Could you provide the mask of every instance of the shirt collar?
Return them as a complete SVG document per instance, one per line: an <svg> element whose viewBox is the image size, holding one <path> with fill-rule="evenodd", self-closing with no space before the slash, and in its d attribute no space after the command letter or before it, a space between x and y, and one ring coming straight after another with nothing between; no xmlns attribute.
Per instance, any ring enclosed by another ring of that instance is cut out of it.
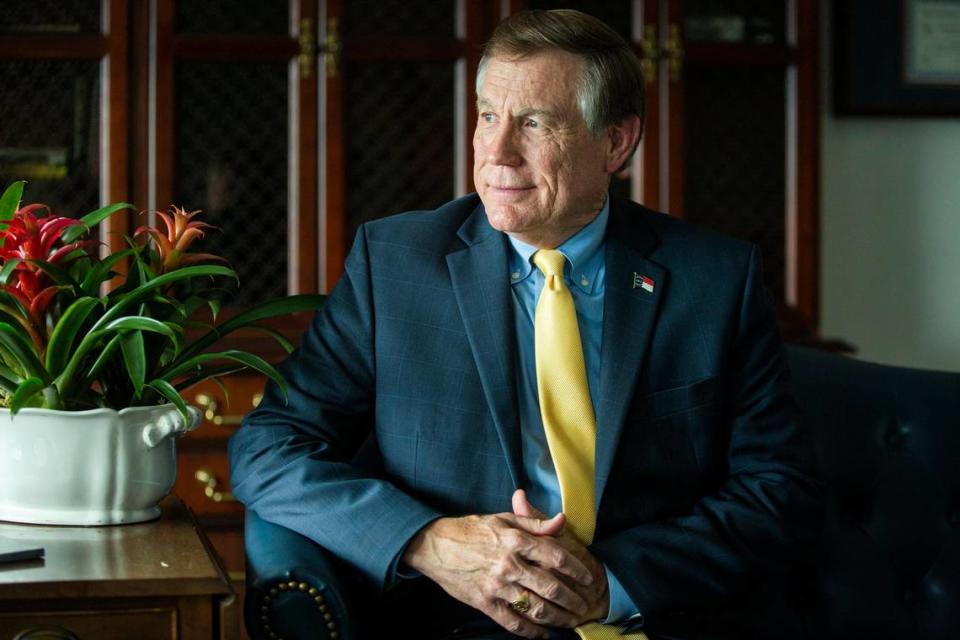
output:
<svg viewBox="0 0 960 640"><path fill-rule="evenodd" d="M609 197L607 197L599 213L593 220L557 248L567 259L570 266L566 269L568 282L587 293L593 293L597 285L604 258L604 240L609 214ZM521 282L531 275L535 268L531 260L532 256L539 249L508 235L513 250L510 254L509 261L511 285Z"/></svg>

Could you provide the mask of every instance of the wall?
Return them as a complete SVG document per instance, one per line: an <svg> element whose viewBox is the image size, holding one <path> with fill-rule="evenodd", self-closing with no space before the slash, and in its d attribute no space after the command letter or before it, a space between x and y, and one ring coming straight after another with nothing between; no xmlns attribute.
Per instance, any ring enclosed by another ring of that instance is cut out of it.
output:
<svg viewBox="0 0 960 640"><path fill-rule="evenodd" d="M960 119L834 117L832 112L829 2L824 2L821 66L823 81L823 106L821 162L821 334L826 337L839 337L855 345L862 359L907 366L960 371Z"/></svg>

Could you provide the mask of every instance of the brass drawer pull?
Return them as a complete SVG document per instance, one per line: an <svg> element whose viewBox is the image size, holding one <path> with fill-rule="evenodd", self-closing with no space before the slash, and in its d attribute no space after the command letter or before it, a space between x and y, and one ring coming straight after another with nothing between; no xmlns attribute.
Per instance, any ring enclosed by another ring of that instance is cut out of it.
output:
<svg viewBox="0 0 960 640"><path fill-rule="evenodd" d="M69 630L62 627L52 626L46 626L42 627L36 627L24 630L15 636L13 640L81 640L78 636Z"/></svg>
<svg viewBox="0 0 960 640"><path fill-rule="evenodd" d="M204 419L216 425L239 425L242 421L245 415L222 415L218 413L219 403L217 399L210 395L205 393L200 393L195 396L195 404L200 407L203 412ZM252 399L252 403L253 409L257 407L262 399L262 393L257 392Z"/></svg>
<svg viewBox="0 0 960 640"><path fill-rule="evenodd" d="M215 502L238 502L231 492L222 492L217 490L218 482L212 470L208 468L198 468L195 473L195 478L200 484L204 486L204 495L211 500Z"/></svg>

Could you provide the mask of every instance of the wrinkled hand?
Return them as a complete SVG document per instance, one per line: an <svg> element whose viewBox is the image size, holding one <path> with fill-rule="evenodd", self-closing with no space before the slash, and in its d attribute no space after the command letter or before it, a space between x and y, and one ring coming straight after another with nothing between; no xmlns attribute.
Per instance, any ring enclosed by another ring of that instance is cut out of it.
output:
<svg viewBox="0 0 960 640"><path fill-rule="evenodd" d="M593 582L576 584L565 581L587 604L587 611L578 620L575 625L563 625L567 626L578 626L584 623L605 618L609 610L609 590L604 565L565 527L555 533L552 528L540 527L539 532L527 529L530 534L551 536L565 549L584 564L594 577ZM522 489L517 489L512 496L512 507L521 527L530 522L543 522L547 516L531 505Z"/></svg>
<svg viewBox="0 0 960 640"><path fill-rule="evenodd" d="M458 518L441 518L424 527L409 543L402 558L404 563L436 582L451 596L481 611L510 632L527 638L548 637L544 625L571 627L588 612L587 601L578 593L594 580L592 572L555 537L563 529L564 519L562 514L550 519L521 517L508 513L490 515L474 515ZM525 597L531 604L524 616L510 608L509 603Z"/></svg>

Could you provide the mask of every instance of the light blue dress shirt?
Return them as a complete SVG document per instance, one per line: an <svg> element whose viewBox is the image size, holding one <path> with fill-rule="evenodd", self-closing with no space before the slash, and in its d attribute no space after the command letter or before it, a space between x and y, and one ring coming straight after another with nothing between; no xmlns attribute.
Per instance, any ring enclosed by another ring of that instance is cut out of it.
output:
<svg viewBox="0 0 960 640"><path fill-rule="evenodd" d="M517 368L523 463L527 484L527 495L531 504L549 516L562 510L560 489L546 439L539 407L535 364L534 319L537 300L544 283L544 276L530 259L537 249L510 236L509 274L514 303L515 332L517 337L518 364ZM603 306L605 287L605 234L609 213L609 197L594 220L557 248L566 257L565 280L575 303L590 392L596 416L603 326ZM638 609L614 575L606 569L610 593L610 604L606 622L620 621L638 613Z"/></svg>

